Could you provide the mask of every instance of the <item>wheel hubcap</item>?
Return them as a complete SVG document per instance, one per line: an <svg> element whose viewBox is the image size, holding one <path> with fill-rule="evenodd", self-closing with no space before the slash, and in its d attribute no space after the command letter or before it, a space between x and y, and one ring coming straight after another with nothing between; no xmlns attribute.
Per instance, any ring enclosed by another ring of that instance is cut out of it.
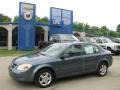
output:
<svg viewBox="0 0 120 90"><path fill-rule="evenodd" d="M100 72L101 75L104 75L106 73L107 69L106 65L101 65Z"/></svg>
<svg viewBox="0 0 120 90"><path fill-rule="evenodd" d="M43 72L40 76L39 78L39 82L42 86L46 86L50 84L52 79L52 78L51 74L47 72Z"/></svg>

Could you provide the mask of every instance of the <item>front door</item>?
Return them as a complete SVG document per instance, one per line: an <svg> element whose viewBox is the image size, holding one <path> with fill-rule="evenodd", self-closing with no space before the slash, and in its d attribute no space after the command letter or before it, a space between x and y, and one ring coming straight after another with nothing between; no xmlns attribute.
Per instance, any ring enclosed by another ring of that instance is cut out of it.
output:
<svg viewBox="0 0 120 90"><path fill-rule="evenodd" d="M61 59L61 64L62 64L59 69L61 70L59 71L63 71L60 73L63 73L63 76L68 76L75 75L83 73L83 62L82 49L81 45L73 45L71 46L64 51L63 56L65 55L69 55L63 59Z"/></svg>

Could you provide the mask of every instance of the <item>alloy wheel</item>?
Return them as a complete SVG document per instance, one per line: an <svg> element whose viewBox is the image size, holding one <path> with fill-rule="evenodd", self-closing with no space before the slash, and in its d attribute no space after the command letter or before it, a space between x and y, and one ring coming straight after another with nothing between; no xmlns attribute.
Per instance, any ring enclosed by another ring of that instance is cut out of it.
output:
<svg viewBox="0 0 120 90"><path fill-rule="evenodd" d="M41 73L41 74L39 78L39 82L42 86L46 86L50 84L52 80L52 77L50 73L48 72L45 72Z"/></svg>

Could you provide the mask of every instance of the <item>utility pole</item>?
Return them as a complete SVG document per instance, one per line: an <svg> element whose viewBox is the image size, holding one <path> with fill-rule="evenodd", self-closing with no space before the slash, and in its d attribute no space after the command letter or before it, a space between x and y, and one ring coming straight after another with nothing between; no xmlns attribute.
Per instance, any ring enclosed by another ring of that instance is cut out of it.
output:
<svg viewBox="0 0 120 90"><path fill-rule="evenodd" d="M108 29L107 36L108 38L109 36L109 31Z"/></svg>
<svg viewBox="0 0 120 90"><path fill-rule="evenodd" d="M85 28L86 24L83 24L82 29L83 27L83 32L85 32Z"/></svg>
<svg viewBox="0 0 120 90"><path fill-rule="evenodd" d="M0 14L0 22L2 22L2 14Z"/></svg>
<svg viewBox="0 0 120 90"><path fill-rule="evenodd" d="M85 28L86 24L83 24L82 26L83 32L82 33L85 38L86 35Z"/></svg>
<svg viewBox="0 0 120 90"><path fill-rule="evenodd" d="M117 39L118 37L118 32L116 32L117 34Z"/></svg>

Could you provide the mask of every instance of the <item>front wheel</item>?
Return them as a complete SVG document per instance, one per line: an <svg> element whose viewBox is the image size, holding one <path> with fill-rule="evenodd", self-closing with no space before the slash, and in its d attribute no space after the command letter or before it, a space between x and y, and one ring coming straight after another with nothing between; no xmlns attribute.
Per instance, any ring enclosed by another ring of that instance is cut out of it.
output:
<svg viewBox="0 0 120 90"><path fill-rule="evenodd" d="M101 77L106 75L107 73L108 67L106 63L103 62L99 64L97 71L97 75Z"/></svg>
<svg viewBox="0 0 120 90"><path fill-rule="evenodd" d="M39 71L35 77L35 84L40 87L44 88L47 87L51 85L53 81L53 74L50 70L46 69L42 69L44 70Z"/></svg>

